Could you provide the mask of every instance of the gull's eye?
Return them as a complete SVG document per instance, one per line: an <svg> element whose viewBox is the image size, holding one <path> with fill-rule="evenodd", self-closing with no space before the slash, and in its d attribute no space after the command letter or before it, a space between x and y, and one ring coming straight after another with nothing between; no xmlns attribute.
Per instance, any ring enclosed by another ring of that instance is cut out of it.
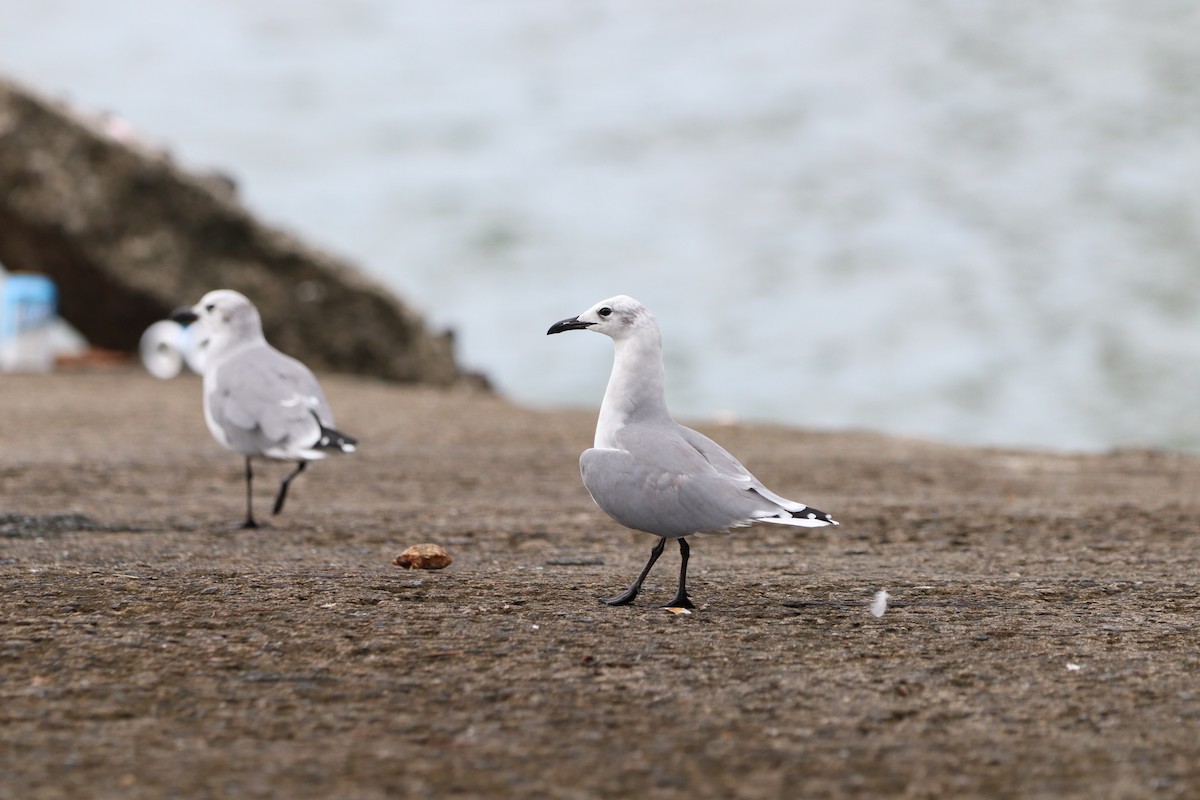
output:
<svg viewBox="0 0 1200 800"><path fill-rule="evenodd" d="M612 309L608 307L604 307L598 310L598 314L603 317L606 317L612 314Z"/></svg>
<svg viewBox="0 0 1200 800"><path fill-rule="evenodd" d="M215 304L211 303L205 306L205 310L208 312L213 312L215 308Z"/></svg>

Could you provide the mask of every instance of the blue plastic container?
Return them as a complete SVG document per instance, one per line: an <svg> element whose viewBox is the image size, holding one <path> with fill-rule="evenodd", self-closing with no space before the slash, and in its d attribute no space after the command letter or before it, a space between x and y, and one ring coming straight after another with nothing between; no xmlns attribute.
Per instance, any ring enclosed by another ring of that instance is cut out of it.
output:
<svg viewBox="0 0 1200 800"><path fill-rule="evenodd" d="M48 371L53 368L54 353L51 338L51 327L57 316L57 288L51 279L43 275L31 273L0 273L0 371Z"/></svg>

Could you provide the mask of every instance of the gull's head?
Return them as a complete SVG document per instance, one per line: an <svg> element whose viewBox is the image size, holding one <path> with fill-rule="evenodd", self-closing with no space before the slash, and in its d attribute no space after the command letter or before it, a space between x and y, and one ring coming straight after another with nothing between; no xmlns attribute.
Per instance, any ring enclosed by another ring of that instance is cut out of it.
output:
<svg viewBox="0 0 1200 800"><path fill-rule="evenodd" d="M258 311L248 298L238 292L230 290L217 290L207 293L194 307L177 310L170 318L184 325L199 321L215 337L222 337L261 334L261 319Z"/></svg>
<svg viewBox="0 0 1200 800"><path fill-rule="evenodd" d="M573 330L589 330L609 336L615 340L627 338L642 330L651 329L658 330L652 314L634 298L624 295L618 295L595 304L590 308L577 316L559 321L549 328L547 335Z"/></svg>

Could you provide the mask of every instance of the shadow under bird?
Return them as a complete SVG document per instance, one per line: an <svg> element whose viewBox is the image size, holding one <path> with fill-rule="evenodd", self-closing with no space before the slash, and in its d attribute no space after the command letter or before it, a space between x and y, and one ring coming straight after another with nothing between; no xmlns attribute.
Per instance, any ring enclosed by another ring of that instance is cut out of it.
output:
<svg viewBox="0 0 1200 800"><path fill-rule="evenodd" d="M205 295L195 306L175 311L171 318L182 324L204 323L206 352L203 373L203 408L208 430L221 445L245 457L246 498L247 508L243 528L258 528L252 511L253 456L298 462L297 467L282 480L271 514L281 513L291 481L305 469L309 461L325 458L330 453L354 453L358 440L335 430L332 411L313 373L304 364L272 347L264 337L259 311L243 294L230 290L215 290Z"/></svg>
<svg viewBox="0 0 1200 800"><path fill-rule="evenodd" d="M656 320L642 304L630 297L622 295L602 301L580 315L552 324L546 335L575 330L589 330L609 336L614 342L614 364L599 413L594 445L580 456L582 482L598 506L621 525L660 537L641 573L624 593L601 601L612 606L632 603L669 539L678 539L681 559L677 593L666 607L695 608L685 588L690 549L684 537L694 534L726 532L734 528L763 523L805 527L838 525L829 514L771 492L729 453L707 437L674 421L666 408L661 336Z"/></svg>

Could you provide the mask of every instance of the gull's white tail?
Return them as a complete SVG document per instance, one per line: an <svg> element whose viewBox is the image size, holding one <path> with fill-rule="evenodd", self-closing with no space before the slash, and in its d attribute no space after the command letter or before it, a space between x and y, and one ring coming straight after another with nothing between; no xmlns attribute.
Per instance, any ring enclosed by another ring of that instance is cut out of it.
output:
<svg viewBox="0 0 1200 800"><path fill-rule="evenodd" d="M811 507L806 507L801 511L794 511L782 510L779 514L770 516L756 517L756 521L767 523L803 527L820 527L840 524L828 514Z"/></svg>
<svg viewBox="0 0 1200 800"><path fill-rule="evenodd" d="M761 522L802 527L820 527L839 524L830 514L796 501L789 500L768 490L760 484L749 489L753 493L758 495L776 506L774 510L755 516L755 520Z"/></svg>

